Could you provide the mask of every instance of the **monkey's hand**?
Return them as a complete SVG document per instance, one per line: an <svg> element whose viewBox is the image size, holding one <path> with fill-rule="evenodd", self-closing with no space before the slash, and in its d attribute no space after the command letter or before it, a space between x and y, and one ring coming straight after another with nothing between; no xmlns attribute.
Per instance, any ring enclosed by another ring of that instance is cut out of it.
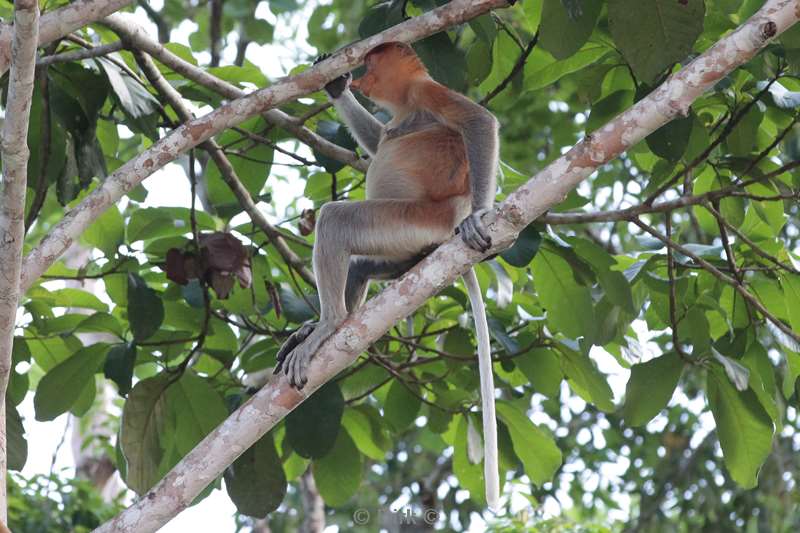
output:
<svg viewBox="0 0 800 533"><path fill-rule="evenodd" d="M492 242L486 226L482 221L482 217L489 209L480 209L474 211L459 224L458 230L464 242L470 247L481 252L486 252L491 246Z"/></svg>
<svg viewBox="0 0 800 533"><path fill-rule="evenodd" d="M341 96L344 91L348 88L352 79L352 76L349 72L342 75L325 85L324 89L325 91L331 99L335 99ZM314 64L316 64L330 57L330 54L322 54L315 59Z"/></svg>

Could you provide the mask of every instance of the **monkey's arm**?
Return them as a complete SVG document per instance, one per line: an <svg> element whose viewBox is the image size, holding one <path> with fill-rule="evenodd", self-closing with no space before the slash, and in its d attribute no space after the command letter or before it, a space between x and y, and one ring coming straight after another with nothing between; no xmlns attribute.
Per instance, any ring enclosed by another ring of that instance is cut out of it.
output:
<svg viewBox="0 0 800 533"><path fill-rule="evenodd" d="M377 150L383 128L382 123L369 113L357 100L349 89L346 87L335 97L328 93L332 103L357 142L370 156L374 156Z"/></svg>
<svg viewBox="0 0 800 533"><path fill-rule="evenodd" d="M416 97L420 105L436 115L447 125L461 133L464 140L469 169L470 183L472 198L472 214L459 225L461 236L470 247L485 252L491 245L491 240L486 229L481 220L481 215L492 206L496 189L496 179L499 158L498 121L489 111L460 94L435 83L429 83L416 90Z"/></svg>

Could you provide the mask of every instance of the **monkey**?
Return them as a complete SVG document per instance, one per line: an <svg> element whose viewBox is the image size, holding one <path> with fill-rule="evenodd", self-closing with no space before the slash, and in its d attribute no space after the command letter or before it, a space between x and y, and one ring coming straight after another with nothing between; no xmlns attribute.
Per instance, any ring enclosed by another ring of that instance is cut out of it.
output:
<svg viewBox="0 0 800 533"><path fill-rule="evenodd" d="M320 322L305 325L292 334L278 352L275 373L284 371L293 387L302 388L306 381L306 368L317 349L364 300L370 280L397 279L457 231L468 246L483 253L490 249L492 242L481 216L493 206L499 157L498 121L490 111L433 80L411 46L400 42L387 42L372 48L365 56L366 73L355 81L349 72L325 85L325 91L356 141L372 159L366 175L366 201L330 201L321 207L316 226L317 235L313 249L313 266L320 299ZM494 390L487 323L482 295L473 269L462 275L470 298L477 334L484 432L486 500L492 510L498 509L499 482ZM393 115L385 126L359 103L350 89L357 90Z"/></svg>

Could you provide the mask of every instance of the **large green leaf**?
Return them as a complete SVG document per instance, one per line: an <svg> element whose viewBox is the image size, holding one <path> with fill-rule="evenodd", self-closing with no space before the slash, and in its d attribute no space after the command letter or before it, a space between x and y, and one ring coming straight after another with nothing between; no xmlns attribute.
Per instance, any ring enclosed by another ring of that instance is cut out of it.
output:
<svg viewBox="0 0 800 533"><path fill-rule="evenodd" d="M592 304L592 300L589 288L579 285L572 276L572 268L564 259L546 250L540 250L532 262L533 275L538 296L542 305L546 308L548 322L556 329L568 337L573 338L585 337L589 339L593 338L596 325Z"/></svg>
<svg viewBox="0 0 800 533"><path fill-rule="evenodd" d="M344 406L344 399L337 383L333 382L327 384L316 391L304 402L286 417L286 440L301 457L317 459L326 456L334 446L337 436L340 432L340 423Z"/></svg>
<svg viewBox="0 0 800 533"><path fill-rule="evenodd" d="M609 48L602 44L592 42L585 45L575 53L566 59L541 64L533 62L526 63L525 71L525 89L530 90L537 90L551 85L568 74L579 71L598 61L609 52Z"/></svg>
<svg viewBox="0 0 800 533"><path fill-rule="evenodd" d="M703 30L703 20L705 9L703 0L609 0L608 7L610 30L616 44L636 75L647 84L652 84L664 70L676 62L683 61L690 52L695 41Z"/></svg>
<svg viewBox="0 0 800 533"><path fill-rule="evenodd" d="M118 387L119 394L125 396L131 391L132 379L137 353L136 345L132 343L115 345L108 351L104 367L104 374L106 378L110 379L116 383Z"/></svg>
<svg viewBox="0 0 800 533"><path fill-rule="evenodd" d="M562 462L562 455L554 440L549 432L535 425L522 410L510 402L500 401L496 406L498 416L507 427L511 436L514 451L522 462L526 473L533 482L540 487L551 480Z"/></svg>
<svg viewBox="0 0 800 533"><path fill-rule="evenodd" d="M314 479L321 495L327 505L334 507L340 507L346 504L359 488L361 482L363 466L363 458L346 431L340 431L336 437L334 446L326 456L313 461L312 468Z"/></svg>
<svg viewBox="0 0 800 533"><path fill-rule="evenodd" d="M269 513L277 509L286 494L287 482L282 463L276 451L272 435L266 434L247 450L229 467L225 471L224 476L227 493L236 506L238 512L251 517L263 518Z"/></svg>
<svg viewBox="0 0 800 533"><path fill-rule="evenodd" d="M373 460L380 461L384 459L387 452L391 446L391 441L386 434L384 428L380 422L377 412L370 411L365 405L357 408L349 408L345 410L342 419L342 424L349 434L357 448L365 455Z"/></svg>
<svg viewBox="0 0 800 533"><path fill-rule="evenodd" d="M88 244L97 247L108 257L112 257L116 254L117 248L124 240L124 221L117 207L112 205L85 230L82 237Z"/></svg>
<svg viewBox="0 0 800 533"><path fill-rule="evenodd" d="M569 380L570 386L586 401L592 403L604 412L614 412L613 394L604 375L597 369L593 361L585 354L562 346L561 368L564 374Z"/></svg>
<svg viewBox="0 0 800 533"><path fill-rule="evenodd" d="M123 408L120 433L120 445L125 458L127 475L125 479L127 486L140 495L144 493L160 479L159 466L164 454L160 440L160 436L167 426L168 410L166 399L166 391L170 381L169 376L163 374L138 382L132 390Z"/></svg>
<svg viewBox="0 0 800 533"><path fill-rule="evenodd" d="M603 5L601 0L585 0L579 3L575 3L575 8L567 10L562 0L543 0L543 6L541 18L540 33L541 46L552 54L556 59L563 60L578 52L592 33Z"/></svg>
<svg viewBox="0 0 800 533"><path fill-rule="evenodd" d="M135 340L140 341L145 340L157 332L164 319L164 306L156 290L151 289L141 277L134 273L129 273L127 294L128 306L128 317L133 335Z"/></svg>
<svg viewBox="0 0 800 533"><path fill-rule="evenodd" d="M459 481L459 486L469 491L471 500L481 505L485 505L485 485L484 480L483 465L479 463L477 464L469 460L468 447L468 421L465 415L458 415L454 441L453 462L453 472Z"/></svg>
<svg viewBox="0 0 800 533"><path fill-rule="evenodd" d="M683 361L677 353L669 352L661 356L644 363L633 365L631 369L631 375L627 385L625 403L622 414L627 424L631 426L643 426L664 409L671 398L681 376L684 365Z"/></svg>
<svg viewBox="0 0 800 533"><path fill-rule="evenodd" d="M94 374L99 371L103 363L107 349L107 345L103 343L97 343L81 349L65 360L48 371L38 384L34 400L36 419L42 421L51 420L68 411L78 400L85 387L94 387Z"/></svg>
<svg viewBox="0 0 800 533"><path fill-rule="evenodd" d="M773 423L754 392L749 389L742 392L737 391L726 376L721 366L715 366L708 372L707 391L709 405L715 421L725 464L733 479L744 488L752 488L756 486L759 471L772 447Z"/></svg>
<svg viewBox="0 0 800 533"><path fill-rule="evenodd" d="M228 411L221 395L211 386L209 381L197 376L190 372L186 372L181 378L171 385L167 391L167 399L170 410L173 414L175 422L175 433L173 437L176 450L183 456L193 449L203 438L220 424L228 416Z"/></svg>
<svg viewBox="0 0 800 533"><path fill-rule="evenodd" d="M408 427L416 418L421 406L421 401L417 394L412 393L409 389L412 385L395 380L391 384L385 400L384 409L386 420L395 431L401 431Z"/></svg>
<svg viewBox="0 0 800 533"><path fill-rule="evenodd" d="M552 398L558 398L563 375L558 355L556 351L548 348L534 348L526 353L514 358L514 363L528 379L535 390Z"/></svg>

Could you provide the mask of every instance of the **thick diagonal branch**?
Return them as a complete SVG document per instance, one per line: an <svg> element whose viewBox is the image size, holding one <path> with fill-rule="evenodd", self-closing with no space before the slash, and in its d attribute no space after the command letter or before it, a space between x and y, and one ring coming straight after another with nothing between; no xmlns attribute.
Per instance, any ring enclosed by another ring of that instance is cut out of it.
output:
<svg viewBox="0 0 800 533"><path fill-rule="evenodd" d="M348 366L370 345L399 320L407 316L434 294L451 283L484 255L467 248L459 238L454 238L440 247L420 263L349 317L317 352L308 372L309 380L302 392L292 388L283 376L276 376L191 451L154 487L130 508L97 530L103 533L153 531L191 503L195 497L235 459L317 389ZM628 149L681 112L686 113L692 102L735 68L750 59L773 37L795 23L800 15L796 0L769 0L754 16L671 77L658 89L551 164L507 198L487 219L495 247L486 254L508 247L524 227L562 199L599 166Z"/></svg>

